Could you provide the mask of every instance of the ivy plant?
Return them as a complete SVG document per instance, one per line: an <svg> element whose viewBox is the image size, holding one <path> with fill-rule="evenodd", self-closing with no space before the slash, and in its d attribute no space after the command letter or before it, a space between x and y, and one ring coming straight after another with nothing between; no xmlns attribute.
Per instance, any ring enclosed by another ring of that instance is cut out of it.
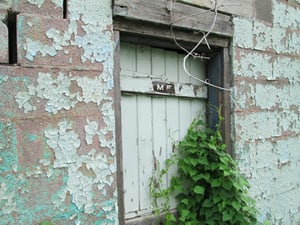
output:
<svg viewBox="0 0 300 225"><path fill-rule="evenodd" d="M158 169L158 171L150 180L150 192L151 196L157 204L158 199L162 199L162 210L166 212L164 224L169 225L175 224L184 225L249 225L257 223L255 202L248 194L249 184L245 177L240 174L236 163L226 151L226 145L223 143L219 123L214 130L205 127L203 121L199 119L193 121L189 128L185 137L178 145L178 153L167 160L165 169ZM177 164L178 170L178 175L171 178L171 183L169 187L164 189L161 186L162 177L167 173L169 167L174 164ZM177 210L178 215L176 218L169 210L169 195L176 192L178 201ZM156 212L159 205L156 204Z"/></svg>

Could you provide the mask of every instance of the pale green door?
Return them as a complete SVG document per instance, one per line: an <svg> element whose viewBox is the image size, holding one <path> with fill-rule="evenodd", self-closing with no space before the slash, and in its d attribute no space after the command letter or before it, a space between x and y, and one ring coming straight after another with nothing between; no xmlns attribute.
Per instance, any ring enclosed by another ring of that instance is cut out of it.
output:
<svg viewBox="0 0 300 225"><path fill-rule="evenodd" d="M207 93L206 87L200 85L200 82L192 79L186 75L183 69L182 62L184 55L174 51L169 51L152 47L126 43L121 43L121 87L122 95L121 99L123 154L124 190L125 212L126 218L132 218L151 213L151 208L148 184L154 168L154 157L162 163L174 149L174 145L183 138L192 120L198 116L205 117ZM205 79L204 62L198 59L188 61L187 66L190 72L196 75L198 78ZM171 171L169 176L176 171ZM169 182L166 178L165 185Z"/></svg>

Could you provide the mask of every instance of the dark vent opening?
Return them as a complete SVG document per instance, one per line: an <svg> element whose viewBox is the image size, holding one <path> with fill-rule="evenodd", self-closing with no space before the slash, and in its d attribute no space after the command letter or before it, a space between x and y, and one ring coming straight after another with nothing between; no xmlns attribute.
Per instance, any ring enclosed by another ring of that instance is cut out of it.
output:
<svg viewBox="0 0 300 225"><path fill-rule="evenodd" d="M63 0L63 18L66 19L67 17L67 0Z"/></svg>
<svg viewBox="0 0 300 225"><path fill-rule="evenodd" d="M17 54L17 13L13 12L8 12L7 21L8 30L8 34L9 40L8 39L9 49L9 64L16 64L18 59Z"/></svg>

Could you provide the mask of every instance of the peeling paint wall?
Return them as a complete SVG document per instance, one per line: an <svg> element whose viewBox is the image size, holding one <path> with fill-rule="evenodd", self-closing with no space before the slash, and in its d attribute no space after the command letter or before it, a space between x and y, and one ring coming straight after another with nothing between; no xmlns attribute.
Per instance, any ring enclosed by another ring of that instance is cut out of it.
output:
<svg viewBox="0 0 300 225"><path fill-rule="evenodd" d="M0 0L0 179L0 224L37 224L45 220L51 220L57 224L118 224L115 133L113 63L114 44L112 34L112 17L111 0L67 0L67 7L62 0ZM231 49L233 78L232 135L233 145L241 171L247 176L251 184L251 195L256 198L259 209L259 221L269 219L274 225L300 224L300 174L299 170L300 154L299 148L300 142L300 0L248 0L242 3L246 7L239 9L237 5L224 7L220 10L235 14L233 21L235 32ZM16 20L17 38L16 49L9 49L8 39L9 35L7 16L9 12L17 13ZM212 1L181 0L209 8ZM16 55L17 65L9 65L9 52Z"/></svg>
<svg viewBox="0 0 300 225"><path fill-rule="evenodd" d="M300 224L300 148L300 53L300 1L283 1L275 0L263 2L269 10L264 10L265 16L260 8L262 1L253 1L256 17L235 17L233 21L235 30L232 48L233 59L234 91L233 96L235 100L232 127L234 131L232 137L240 169L249 179L251 186L251 195L255 197L259 210L259 220L263 221L267 219L274 225L289 225Z"/></svg>
<svg viewBox="0 0 300 225"><path fill-rule="evenodd" d="M0 71L0 184L0 224L38 224L49 219L56 224L118 224L115 134L113 63L114 42L112 40L112 13L110 0L95 1L91 0L69 0L66 7L63 0L21 0L17 1L0 1L0 38L1 42ZM7 20L8 10L18 13L16 20L17 36L17 65L8 65L8 33ZM65 18L63 7L67 8L67 18Z"/></svg>

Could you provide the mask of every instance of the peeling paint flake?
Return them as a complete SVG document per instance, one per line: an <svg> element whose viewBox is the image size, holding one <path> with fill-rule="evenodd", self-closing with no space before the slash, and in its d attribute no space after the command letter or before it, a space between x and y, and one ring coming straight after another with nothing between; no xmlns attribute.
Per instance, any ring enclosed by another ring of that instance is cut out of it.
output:
<svg viewBox="0 0 300 225"><path fill-rule="evenodd" d="M82 101L86 103L92 102L97 104L99 106L102 100L107 99L107 95L108 91L102 81L101 77L97 77L93 79L86 77L78 77L74 79L77 81L79 87L81 87L82 91Z"/></svg>
<svg viewBox="0 0 300 225"><path fill-rule="evenodd" d="M28 3L35 5L37 5L40 9L43 4L45 0L28 0Z"/></svg>
<svg viewBox="0 0 300 225"><path fill-rule="evenodd" d="M17 211L17 208L16 203L14 200L14 191L10 193L5 183L1 183L0 188L0 204L1 212L4 214L10 214Z"/></svg>
<svg viewBox="0 0 300 225"><path fill-rule="evenodd" d="M85 126L86 138L86 143L89 145L91 145L93 141L92 140L95 134L96 135L98 132L98 123L96 121L92 121L92 122L87 121L88 124Z"/></svg>
<svg viewBox="0 0 300 225"><path fill-rule="evenodd" d="M63 8L63 0L50 0L57 6L54 8L59 8L57 7Z"/></svg>
<svg viewBox="0 0 300 225"><path fill-rule="evenodd" d="M68 192L72 197L72 202L76 205L78 209L83 209L85 213L90 214L95 213L95 203L93 200L93 187L95 184L104 197L106 193L106 186L111 186L114 180L113 175L116 171L115 161L114 158L110 158L104 153L98 153L92 148L87 155L79 155L77 152L81 145L79 135L72 129L72 124L66 121L63 121L58 124L58 128L49 128L44 132L49 147L54 150L55 155L54 168L68 168L68 179L61 195L61 199L64 199ZM92 137L102 132L98 130L98 123L95 121L91 121L87 120L87 123L84 128L87 134L86 139L88 144L92 144ZM54 204L59 208L62 201L59 200Z"/></svg>
<svg viewBox="0 0 300 225"><path fill-rule="evenodd" d="M68 164L72 163L76 163L77 159L78 159L76 150L80 146L80 142L78 134L77 134L72 130L71 129L71 124L65 121L58 123L59 128L57 129L50 129L45 131L45 136L47 139L47 144L55 151L55 155L54 168L57 168L68 167Z"/></svg>
<svg viewBox="0 0 300 225"><path fill-rule="evenodd" d="M108 90L107 85L103 81L101 75L94 78L89 78L85 76L79 77L71 77L64 74L60 72L56 78L49 73L43 73L41 72L38 74L37 85L27 85L27 91L18 92L15 97L16 102L17 102L20 109L24 109L25 114L26 113L37 110L37 106L33 105L33 99L38 98L42 99L47 101L45 106L45 110L49 113L57 114L60 110L69 110L75 107L78 102L91 103L95 103L99 106L104 100L112 100L112 98L108 96ZM104 107L108 114L106 122L107 125L113 123L113 113L111 103L105 103L105 104ZM81 88L81 92L71 92L70 90L72 82L76 82L79 87ZM111 110L107 111L107 108L111 108ZM38 103L38 99L34 102ZM108 106L105 106L107 104L111 104Z"/></svg>
<svg viewBox="0 0 300 225"><path fill-rule="evenodd" d="M33 61L34 57L36 56L39 51L44 58L46 55L55 56L57 53L55 47L55 46L44 45L43 43L39 41L33 40L30 38L26 38L26 42L24 45L24 49L26 52L26 58L31 61Z"/></svg>

